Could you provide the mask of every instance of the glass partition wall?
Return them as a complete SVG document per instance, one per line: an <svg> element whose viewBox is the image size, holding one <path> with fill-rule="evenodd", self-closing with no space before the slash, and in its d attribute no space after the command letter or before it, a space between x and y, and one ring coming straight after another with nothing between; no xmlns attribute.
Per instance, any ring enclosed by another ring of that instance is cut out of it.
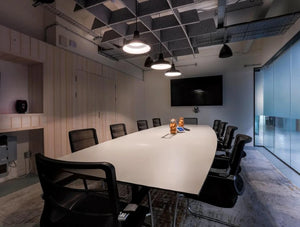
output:
<svg viewBox="0 0 300 227"><path fill-rule="evenodd" d="M263 146L296 171L300 173L300 45L299 33L279 53L263 67L255 70L254 76L255 86L255 123L254 127L255 141L255 146Z"/></svg>

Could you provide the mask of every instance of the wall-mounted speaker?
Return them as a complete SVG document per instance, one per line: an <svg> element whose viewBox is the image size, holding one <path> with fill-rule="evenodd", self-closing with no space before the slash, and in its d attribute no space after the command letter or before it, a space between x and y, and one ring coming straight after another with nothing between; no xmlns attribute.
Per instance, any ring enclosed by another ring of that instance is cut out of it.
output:
<svg viewBox="0 0 300 227"><path fill-rule="evenodd" d="M27 110L28 105L26 100L17 100L16 103L16 109L17 113L25 113Z"/></svg>

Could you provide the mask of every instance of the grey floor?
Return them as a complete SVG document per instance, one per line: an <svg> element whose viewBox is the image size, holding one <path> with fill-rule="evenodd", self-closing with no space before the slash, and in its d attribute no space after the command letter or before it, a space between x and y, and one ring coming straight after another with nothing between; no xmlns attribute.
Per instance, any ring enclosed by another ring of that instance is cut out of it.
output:
<svg viewBox="0 0 300 227"><path fill-rule="evenodd" d="M278 169L296 186L299 188L300 188L300 175L286 165L276 157L270 152L264 148L262 147L255 147L255 149L259 151Z"/></svg>
<svg viewBox="0 0 300 227"><path fill-rule="evenodd" d="M38 176L34 174L28 174L28 175L20 177L6 181L7 182L0 183L0 189L1 187L0 193L0 197L7 195L14 192L31 185L39 182Z"/></svg>

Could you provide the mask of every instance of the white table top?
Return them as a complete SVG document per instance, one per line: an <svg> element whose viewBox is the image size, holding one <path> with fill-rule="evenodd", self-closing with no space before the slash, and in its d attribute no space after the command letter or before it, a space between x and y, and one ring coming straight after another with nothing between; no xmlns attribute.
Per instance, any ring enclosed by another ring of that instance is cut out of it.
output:
<svg viewBox="0 0 300 227"><path fill-rule="evenodd" d="M217 143L216 135L211 127L202 125L186 125L190 130L183 133L179 133L161 138L165 135L169 133L169 126L165 125L134 133L87 148L59 158L61 160L87 162L108 162L113 164L115 168L117 180L123 182L130 183L180 192L194 194L198 194L205 180L214 159Z"/></svg>

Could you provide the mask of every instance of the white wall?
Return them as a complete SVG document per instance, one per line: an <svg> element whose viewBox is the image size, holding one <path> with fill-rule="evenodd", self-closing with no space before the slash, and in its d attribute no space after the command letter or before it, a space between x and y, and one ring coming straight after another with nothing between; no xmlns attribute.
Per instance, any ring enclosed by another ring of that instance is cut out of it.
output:
<svg viewBox="0 0 300 227"><path fill-rule="evenodd" d="M298 18L298 20L285 34L278 36L267 38L262 39L263 43L262 62L264 64L278 52L290 39L300 31L300 21Z"/></svg>
<svg viewBox="0 0 300 227"><path fill-rule="evenodd" d="M33 1L29 0L11 0L7 1L0 1L0 23L5 26L13 29L35 38L43 40L44 36L44 11L43 7L33 7L32 5Z"/></svg>
<svg viewBox="0 0 300 227"><path fill-rule="evenodd" d="M196 114L193 111L193 107L171 107L170 100L170 79L164 76L162 72L154 71L150 71L145 74L145 94L146 118L152 126L151 118L160 117L164 124L168 123L171 118L177 119L181 116L186 117L197 117L199 124L203 124L212 125L215 119L226 121L231 125L235 125L239 128L238 133L253 135L253 68L249 67L244 67L244 64L259 62L261 54L260 51L254 51L254 53L246 55L237 54L233 57L228 59L219 59L217 55L212 53L216 52L220 47L211 47L211 50L205 55L200 56L197 60L197 67L188 67L180 69L183 73L184 77L201 76L223 75L223 106L199 106L200 112Z"/></svg>

